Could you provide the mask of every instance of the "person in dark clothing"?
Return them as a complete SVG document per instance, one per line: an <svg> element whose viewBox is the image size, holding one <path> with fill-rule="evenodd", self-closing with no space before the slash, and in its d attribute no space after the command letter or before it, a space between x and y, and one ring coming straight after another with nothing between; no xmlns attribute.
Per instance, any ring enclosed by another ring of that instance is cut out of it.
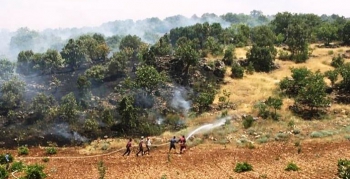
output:
<svg viewBox="0 0 350 179"><path fill-rule="evenodd" d="M170 154L171 149L174 149L176 152L176 148L175 144L177 141L176 142L176 138L174 135L173 137L170 141L170 145L169 152Z"/></svg>
<svg viewBox="0 0 350 179"><path fill-rule="evenodd" d="M180 154L182 154L186 149L186 139L184 135L179 139L178 143L179 141L180 145Z"/></svg>
<svg viewBox="0 0 350 179"><path fill-rule="evenodd" d="M143 146L144 139L142 135L140 142L139 143L139 150L136 155L136 156L140 155L138 154L141 153L143 157L144 153Z"/></svg>
<svg viewBox="0 0 350 179"><path fill-rule="evenodd" d="M131 138L130 138L126 146L126 150L124 154L123 153L123 157L125 155L129 156L130 152L131 152L132 140Z"/></svg>

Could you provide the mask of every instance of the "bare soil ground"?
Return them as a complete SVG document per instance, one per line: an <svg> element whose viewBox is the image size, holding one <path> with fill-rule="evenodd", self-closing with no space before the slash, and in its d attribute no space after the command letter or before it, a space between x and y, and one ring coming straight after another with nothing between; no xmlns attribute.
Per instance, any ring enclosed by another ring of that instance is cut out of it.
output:
<svg viewBox="0 0 350 179"><path fill-rule="evenodd" d="M323 178L328 179L336 177L337 169L337 161L341 158L350 158L350 141L346 140L331 141L322 139L324 140L306 140L301 144L302 152L298 154L296 146L291 142L272 142L256 146L254 149L250 149L229 144L227 145L213 144L209 142L190 148L182 155L172 152L168 156L168 145L155 148L150 155L135 157L136 151L132 151L131 155L126 157L121 157L125 149L112 151L106 154L88 155L84 155L80 154L81 148L63 148L59 149L57 155L51 156L49 162L44 163L42 160L45 156L45 150L38 148L30 148L30 156L22 157L14 157L18 160L22 160L26 164L40 163L46 166L45 171L48 175L48 178L90 179L95 179L99 177L99 173L97 167L99 161L103 161L106 168L106 173L105 178L109 179L122 178L152 178L159 179L163 177L184 179L193 178L239 178L316 178ZM234 170L236 163L245 161L249 163L253 166L253 171L242 173L235 173ZM302 169L295 172L288 172L284 170L289 162L294 162ZM14 173L17 177L22 175L22 173ZM15 154L16 150L11 152Z"/></svg>

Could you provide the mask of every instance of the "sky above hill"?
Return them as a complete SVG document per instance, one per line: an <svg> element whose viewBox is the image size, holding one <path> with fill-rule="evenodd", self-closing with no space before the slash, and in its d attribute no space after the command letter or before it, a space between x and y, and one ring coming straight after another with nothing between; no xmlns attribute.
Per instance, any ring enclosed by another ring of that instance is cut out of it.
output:
<svg viewBox="0 0 350 179"><path fill-rule="evenodd" d="M130 19L137 20L153 17L158 17L161 19L171 16L180 14L189 17L195 14L200 17L203 13L214 13L218 15L224 14L228 12L249 14L253 10L260 10L266 15L273 15L277 13L286 11L294 13L314 13L320 15L325 14L329 15L334 14L350 17L350 12L348 9L350 6L350 1L342 0L270 0L264 1L260 0L0 0L0 29L7 29L13 31L20 27L28 27L35 30L42 30L46 28L58 28L92 26L97 26L109 21Z"/></svg>

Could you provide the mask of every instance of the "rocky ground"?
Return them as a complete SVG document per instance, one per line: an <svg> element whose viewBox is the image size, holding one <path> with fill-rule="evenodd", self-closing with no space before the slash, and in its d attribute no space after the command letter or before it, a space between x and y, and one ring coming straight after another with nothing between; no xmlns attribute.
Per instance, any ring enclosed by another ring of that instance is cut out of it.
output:
<svg viewBox="0 0 350 179"><path fill-rule="evenodd" d="M150 155L135 157L136 151L132 151L131 155L127 157L121 157L125 149L113 150L108 153L91 155L85 155L81 154L81 148L59 148L57 154L49 158L49 162L43 162L42 159L46 157L45 150L40 148L30 148L30 155L23 157L18 157L15 150L10 152L15 156L15 160L21 160L27 164L40 163L45 165L45 171L48 175L48 178L67 178L71 179L76 178L95 179L100 176L97 168L99 161L103 161L106 169L105 179L126 178L136 178L134 179L147 178L157 179L164 178L177 178L181 179L200 178L206 178L210 179L217 178L280 178L326 178L324 179L336 178L337 170L337 161L342 158L350 158L350 141L341 139L336 141L328 140L322 140L304 141L300 144L302 152L298 153L298 149L293 142L271 142L255 146L254 150L246 147L238 147L234 144L224 145L205 143L188 149L185 154L172 153L168 154L168 144L153 149ZM253 171L242 173L238 173L234 172L235 165L239 162L245 161L249 163L253 166ZM288 172L284 170L289 162L293 162L298 165L301 169L295 172ZM13 173L17 177L24 175L21 173ZM16 178L12 176L9 178Z"/></svg>

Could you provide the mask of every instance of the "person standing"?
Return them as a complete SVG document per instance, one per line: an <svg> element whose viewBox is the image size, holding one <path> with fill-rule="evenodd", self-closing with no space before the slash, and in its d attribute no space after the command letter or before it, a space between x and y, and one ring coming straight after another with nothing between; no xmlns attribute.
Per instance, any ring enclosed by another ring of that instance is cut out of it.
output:
<svg viewBox="0 0 350 179"><path fill-rule="evenodd" d="M142 135L140 142L139 143L139 150L136 155L136 156L140 155L138 154L141 153L143 157L144 152L143 148L144 138Z"/></svg>
<svg viewBox="0 0 350 179"><path fill-rule="evenodd" d="M10 162L10 157L9 153L7 153L5 154L6 164L6 170L10 169L9 168Z"/></svg>
<svg viewBox="0 0 350 179"><path fill-rule="evenodd" d="M147 151L148 156L150 153L151 141L149 137L147 137L146 142L146 151L144 153L145 155Z"/></svg>
<svg viewBox="0 0 350 179"><path fill-rule="evenodd" d="M186 139L184 135L179 139L180 147L180 154L182 154L186 149Z"/></svg>
<svg viewBox="0 0 350 179"><path fill-rule="evenodd" d="M176 142L176 138L174 135L173 137L170 141L170 145L169 152L169 154L171 150L174 149L176 152L176 148L175 144L177 141Z"/></svg>
<svg viewBox="0 0 350 179"><path fill-rule="evenodd" d="M126 150L124 154L122 156L126 155L129 156L131 151L132 141L132 139L130 138L126 146Z"/></svg>

